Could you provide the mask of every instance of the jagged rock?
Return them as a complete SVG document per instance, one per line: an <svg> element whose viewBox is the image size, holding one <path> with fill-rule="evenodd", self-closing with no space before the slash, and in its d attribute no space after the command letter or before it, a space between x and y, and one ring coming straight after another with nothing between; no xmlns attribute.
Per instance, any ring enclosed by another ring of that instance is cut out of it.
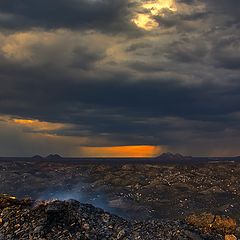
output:
<svg viewBox="0 0 240 240"><path fill-rule="evenodd" d="M205 214L198 218L191 216L189 220L191 224L196 223L194 229L183 221L153 220L155 221L135 222L127 221L115 215L110 214L100 209L88 204L82 204L74 200L64 201L43 201L37 202L14 199L12 196L2 195L0 201L5 203L10 202L4 205L5 207L0 209L0 216L4 224L0 226L0 239L7 239L11 240L20 239L25 240L29 239L36 240L43 239L47 240L58 239L67 239L104 240L155 240L161 239L168 240L179 240L188 239L197 240L206 239L219 240L224 239L224 235L220 235L212 231L202 233L198 231L203 225L199 225L201 221L209 225L215 218L216 224L222 226L228 224L226 228L232 229L233 221L227 218L221 217L217 218L210 214ZM235 240L233 235L225 235L225 240Z"/></svg>

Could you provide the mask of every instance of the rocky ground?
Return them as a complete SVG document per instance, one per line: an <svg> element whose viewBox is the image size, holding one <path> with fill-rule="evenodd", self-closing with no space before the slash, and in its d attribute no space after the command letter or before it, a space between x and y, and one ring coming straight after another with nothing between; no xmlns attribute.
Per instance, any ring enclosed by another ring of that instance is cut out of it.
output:
<svg viewBox="0 0 240 240"><path fill-rule="evenodd" d="M20 197L29 196L35 199L53 199L55 198L64 200L69 198L73 198L85 203L90 203L97 206L128 219L132 218L142 220L157 218L183 218L194 212L213 212L216 214L226 214L236 219L240 220L240 163L217 163L191 164L161 164L157 165L137 164L90 164L42 162L9 161L0 161L0 193L6 193Z"/></svg>
<svg viewBox="0 0 240 240"><path fill-rule="evenodd" d="M87 206L93 210L89 217L98 218L94 214L97 209L83 203L89 203L119 217L112 215L115 220L126 223L124 229L130 228L130 232L136 232L138 227L141 229L139 238L131 236L125 239L179 239L214 239L222 239L227 232L221 230L211 238L203 235L197 235L196 229L206 231L210 226L214 226L215 216L228 216L235 220L238 225L240 221L240 191L239 187L240 175L240 162L206 162L201 164L179 163L168 164L164 163L158 164L123 163L105 164L83 164L78 162L38 161L17 161L8 159L0 161L0 193L5 193L22 198L29 195L32 199L58 199L62 200L75 199L81 202L80 206ZM207 227L200 224L194 224L189 216L200 216L205 212L213 214L207 216ZM24 210L34 213L32 206L27 206ZM75 207L67 201L60 204L66 206ZM35 226L29 226L30 231L34 231ZM42 210L49 204L41 204ZM15 214L15 204L11 214ZM189 226L197 227L193 231ZM237 232L232 231L228 233L234 233L237 237ZM112 235L112 239L116 239L116 235ZM37 210L37 216L42 216ZM190 220L186 226L186 219ZM16 225L22 223L16 221ZM134 220L139 223L133 224Z"/></svg>
<svg viewBox="0 0 240 240"><path fill-rule="evenodd" d="M13 197L6 195L0 195L0 240L34 239L38 240L51 239L58 239L63 240L72 239L111 240L109 239L136 240L151 240L158 239L169 240L167 239L185 240L189 239L196 240L206 239L219 240L223 239L230 240L236 240L239 233L239 229L236 221L228 217L218 216L210 214L192 215L183 220L170 221L168 220L155 220L142 222L132 221L128 221L87 204L82 204L76 200L60 201L57 200L48 202L44 201L39 202L35 202L29 199L18 200Z"/></svg>

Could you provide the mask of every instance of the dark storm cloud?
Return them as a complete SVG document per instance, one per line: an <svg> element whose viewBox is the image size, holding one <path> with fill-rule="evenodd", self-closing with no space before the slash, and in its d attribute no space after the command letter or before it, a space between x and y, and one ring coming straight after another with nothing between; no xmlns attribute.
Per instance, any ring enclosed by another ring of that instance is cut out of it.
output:
<svg viewBox="0 0 240 240"><path fill-rule="evenodd" d="M240 3L238 0L227 0L229 1L221 0L210 0L205 2L212 8L210 9L216 12L218 11L222 13L223 14L235 15L236 17L239 13Z"/></svg>
<svg viewBox="0 0 240 240"><path fill-rule="evenodd" d="M43 70L35 68L30 74L22 72L21 77L10 77L4 86L0 91L1 99L0 106L1 114L15 115L27 118L35 118L45 121L69 123L75 126L72 130L65 130L57 134L68 135L96 135L107 133L114 136L115 140L125 138L125 144L138 143L145 138L144 143L153 144L164 141L169 143L174 140L162 136L175 130L171 122L152 122L148 120L152 118L161 119L171 116L176 118L176 123L180 117L186 121L208 121L214 134L220 129L224 129L229 124L235 127L239 127L239 123L230 118L231 113L240 111L239 103L240 97L238 93L240 90L240 84L228 87L205 83L194 86L184 85L173 79L169 80L159 79L134 82L129 79L123 80L120 75L110 79L95 80L93 79L81 79L81 81L77 81L73 79L66 79L60 76L49 78L45 74ZM210 127L202 124L202 128L195 126L195 131L200 133L209 132ZM180 125L178 130L191 129L191 126L187 126ZM12 65L12 73L15 71ZM19 70L17 67L17 73L19 74Z"/></svg>
<svg viewBox="0 0 240 240"><path fill-rule="evenodd" d="M96 53L91 52L87 49L83 47L79 47L75 49L73 55L73 61L71 65L73 67L88 70L92 67L93 67L94 63L95 63L100 60L104 58L104 53L98 52L94 52Z"/></svg>
<svg viewBox="0 0 240 240"><path fill-rule="evenodd" d="M181 40L174 42L169 46L169 50L166 52L166 56L174 61L179 62L183 62L190 63L203 61L206 56L207 56L208 50L206 43L205 43L200 40L183 38Z"/></svg>
<svg viewBox="0 0 240 240"><path fill-rule="evenodd" d="M240 69L240 36L226 36L225 38L218 40L214 46L212 53L214 58L217 63L217 66L229 69Z"/></svg>
<svg viewBox="0 0 240 240"><path fill-rule="evenodd" d="M223 0L208 0L210 1L205 1L208 8L207 7L207 11L211 14L215 21L216 25L219 23L224 26L227 27L234 26L238 26L239 28L240 13L239 15L240 3L238 0L231 0L227 1Z"/></svg>
<svg viewBox="0 0 240 240"><path fill-rule="evenodd" d="M102 1L94 0L50 0L52 1L44 0L27 0L21 1L15 0L11 1L3 0L0 3L0 28L11 29L25 29L34 27L47 28L69 28L73 29L82 28L101 28L103 29L112 28L113 31L117 30L126 29L129 16L128 8L129 2L126 0L100 0Z"/></svg>
<svg viewBox="0 0 240 240"><path fill-rule="evenodd" d="M165 70L161 65L155 64L151 63L153 64L149 64L145 62L136 61L138 62L135 62L129 65L132 67L132 68L138 71L143 72L157 72Z"/></svg>
<svg viewBox="0 0 240 240"><path fill-rule="evenodd" d="M108 33L135 30L130 20L134 7L126 0L22 0L1 0L0 5L0 28L4 30L0 38L2 42L0 46L0 115L8 115L14 117L57 123L70 124L68 128L48 130L22 129L28 132L36 133L40 132L68 136L87 137L91 138L85 145L97 145L94 139L98 137L108 139L108 145L132 145L143 144L166 145L173 149L187 149L195 153L197 146L207 152L215 143L221 146L234 146L239 143L240 121L240 89L239 74L240 67L239 0L211 0L207 1L191 0L178 0L178 3L185 3L187 10L176 12L165 11L165 16L154 17L159 24L159 28L152 32L142 30L140 35L130 38ZM21 132L17 131L17 139L21 139ZM67 28L62 32L57 32L59 28ZM16 35L24 30L26 35ZM7 136L8 131L4 131L3 137ZM89 36L86 30L92 30ZM14 136L14 127L10 133ZM98 145L107 145L104 141ZM204 3L204 8L197 7ZM100 32L95 29L105 30Z"/></svg>
<svg viewBox="0 0 240 240"><path fill-rule="evenodd" d="M227 1L223 0L217 1L219 0L211 0L207 1L197 0L177 0L178 4L184 3L192 9L187 11L174 13L170 11L166 10L165 12L165 16L156 16L155 18L161 27L169 28L172 27L176 27L180 33L188 32L189 31L193 31L200 32L202 29L196 29L197 25L188 24L198 21L208 22L205 28L206 32L208 29L211 31L216 27L223 27L225 28L233 26L239 27L240 16L239 12L240 6L240 2L237 0L233 0ZM201 4L205 6L204 8L198 8Z"/></svg>
<svg viewBox="0 0 240 240"><path fill-rule="evenodd" d="M176 27L180 30L179 31L183 30L187 30L185 25L189 22L191 21L195 21L202 20L208 17L210 13L206 12L199 11L188 13L183 13L185 14L179 13L172 13L172 12L167 10L167 11L164 12L164 16L156 16L155 19L159 24L162 27L168 28L172 27Z"/></svg>

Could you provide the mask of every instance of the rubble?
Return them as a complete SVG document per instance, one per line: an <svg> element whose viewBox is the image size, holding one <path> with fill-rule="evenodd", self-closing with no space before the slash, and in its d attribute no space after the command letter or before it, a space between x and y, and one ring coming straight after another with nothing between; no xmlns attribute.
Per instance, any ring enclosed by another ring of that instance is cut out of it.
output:
<svg viewBox="0 0 240 240"><path fill-rule="evenodd" d="M30 201L14 199L7 195L0 195L0 216L2 220L0 227L0 240L7 240L27 239L36 240L50 240L54 239L65 240L84 240L159 240L185 240L189 239L196 240L204 239L219 240L223 239L230 240L234 239L235 235L234 228L230 228L229 234L224 237L224 232L220 233L212 230L207 231L196 225L193 228L193 220L197 220L198 217L202 218L206 218L206 224L211 217L211 214L207 215L195 216L190 217L191 225L186 221L176 220L172 221L166 220L156 220L140 222L138 221L128 221L122 218L103 211L103 210L88 204L83 204L75 200L61 201L57 200L49 201ZM227 219L219 217L224 222Z"/></svg>
<svg viewBox="0 0 240 240"><path fill-rule="evenodd" d="M125 162L109 163L83 163L75 161L56 160L52 161L44 160L39 161L15 160L0 161L0 192L10 194L0 196L0 240L7 240L6 235L2 237L9 228L20 235L25 231L25 227L29 227L33 238L37 233L42 239L46 238L40 232L47 232L51 235L45 227L51 222L56 224L56 220L63 219L53 229L54 233L59 232L70 239L90 239L92 226L96 226L97 235L103 236L107 233L115 234L105 239L154 239L192 239L196 240L207 239L230 239L239 238L240 234L239 224L240 220L240 191L239 187L240 179L240 163L236 162L189 164L182 163L141 164L134 160L134 164ZM72 233L69 229L75 216L86 220L81 220L80 233ZM40 199L53 199L66 200L72 198L78 200L84 216L76 215L79 211L74 202L65 201L45 202ZM203 213L207 213L212 223L207 223L207 227L197 223L197 219L203 221ZM231 226L237 225L236 230L232 229L228 231L224 230L225 220L234 220L229 222ZM6 219L10 219L17 214L23 215L25 226L20 217L15 220L6 223ZM39 201L34 201L25 196L29 196ZM217 221L221 227L216 228ZM33 220L34 226L28 223ZM94 207L99 207L106 211L100 210ZM83 238L82 231L87 234ZM71 210L69 215L68 206ZM114 228L118 225L119 229Z"/></svg>
<svg viewBox="0 0 240 240"><path fill-rule="evenodd" d="M0 161L0 192L4 192L15 195L19 197L30 196L35 199L42 198L55 198L66 199L69 195L82 202L91 203L128 219L134 218L140 220L159 218L183 218L197 211L202 212L211 212L222 215L226 214L235 219L240 219L240 214L238 210L240 207L240 191L239 187L240 181L240 163L221 163L185 164L181 163L177 164L138 164L140 163L128 164L117 163L111 164L82 164L79 162L59 162L37 161L33 162L23 161L8 161ZM60 197L64 193L66 197Z"/></svg>

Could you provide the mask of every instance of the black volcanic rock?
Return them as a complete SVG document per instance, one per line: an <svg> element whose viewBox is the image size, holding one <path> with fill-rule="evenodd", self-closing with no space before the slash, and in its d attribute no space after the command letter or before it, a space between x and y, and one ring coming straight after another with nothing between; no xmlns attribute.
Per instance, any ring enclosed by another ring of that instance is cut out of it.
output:
<svg viewBox="0 0 240 240"><path fill-rule="evenodd" d="M106 212L89 204L83 204L75 200L61 201L56 200L48 202L49 201L36 202L14 199L10 196L4 195L0 195L0 224L0 239L7 240L11 240L20 239L25 240L29 239L36 240L42 239L49 240L57 239L88 240L141 240L156 240L160 239L169 240L200 239L223 240L225 234L235 234L236 227L235 220L230 220L235 224L232 224L233 228L228 227L227 232L224 227L221 233L216 229L205 229L201 231L202 224L198 227L199 216L192 216L189 220L190 224L186 221L181 221L157 220L141 222L134 221L132 222ZM230 219L224 218L219 218L224 220L228 224Z"/></svg>

